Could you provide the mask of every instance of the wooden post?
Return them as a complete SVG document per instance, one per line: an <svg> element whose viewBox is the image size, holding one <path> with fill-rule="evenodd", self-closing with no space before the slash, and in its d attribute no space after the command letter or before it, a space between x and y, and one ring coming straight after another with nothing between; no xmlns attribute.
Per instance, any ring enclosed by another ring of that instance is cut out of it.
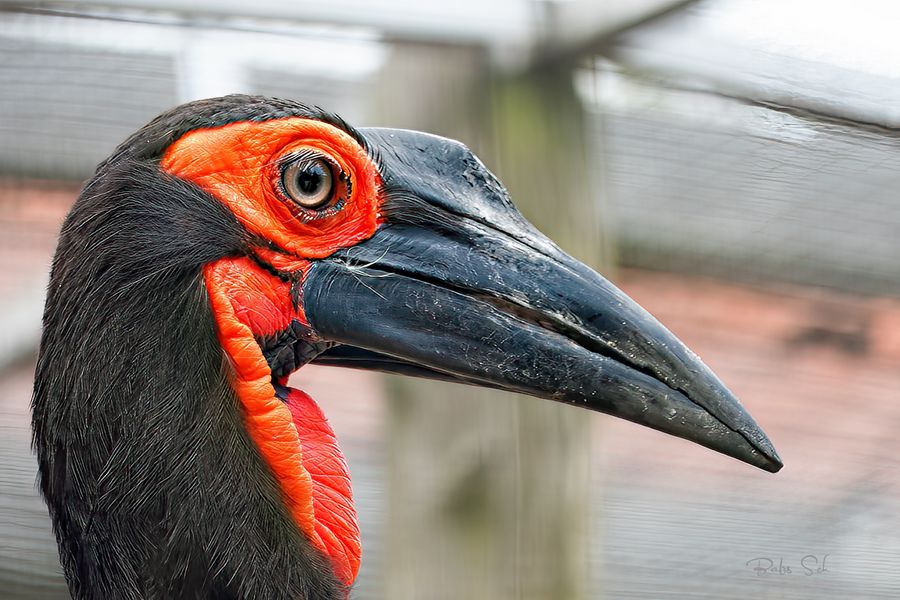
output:
<svg viewBox="0 0 900 600"><path fill-rule="evenodd" d="M427 598L435 600L497 598L578 600L587 597L590 488L588 413L537 399L456 385L392 378L388 425L390 470L385 595L393 600ZM425 130L464 141L501 179L526 217L573 255L596 267L604 245L587 163L584 112L572 88L572 74L541 71L510 79L491 74L485 52L473 48L424 45L396 45L378 99L378 121L385 125Z"/></svg>

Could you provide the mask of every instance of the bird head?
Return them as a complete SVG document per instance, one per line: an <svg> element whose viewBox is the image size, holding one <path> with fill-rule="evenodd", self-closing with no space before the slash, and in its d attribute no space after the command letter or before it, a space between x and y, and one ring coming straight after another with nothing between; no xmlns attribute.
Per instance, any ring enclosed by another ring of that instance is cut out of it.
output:
<svg viewBox="0 0 900 600"><path fill-rule="evenodd" d="M513 391L616 416L689 440L763 469L776 472L782 465L769 440L733 395L702 361L652 316L602 276L567 254L520 215L502 184L462 143L415 131L351 127L335 116L292 103L242 95L185 105L161 117L133 136L99 169L95 181L114 171L127 184L153 188L160 209L134 228L127 254L140 255L149 229L158 230L159 211L167 215L166 248L154 249L158 256L190 255L190 265L173 256L167 268L197 273L226 364L228 384L235 393L249 438L273 475L289 513L308 541L330 560L337 579L349 585L358 570L359 542L346 468L328 423L311 398L287 387L287 377L308 362L365 369ZM171 208L172 197L200 198L231 223L227 236L192 213L190 200ZM122 175L124 166L141 164L147 179ZM64 229L64 243L74 247L75 219ZM124 279L140 277L140 267L120 267ZM107 199L103 213L126 210ZM54 268L54 278L63 279L66 264ZM62 318L54 314L47 326Z"/></svg>

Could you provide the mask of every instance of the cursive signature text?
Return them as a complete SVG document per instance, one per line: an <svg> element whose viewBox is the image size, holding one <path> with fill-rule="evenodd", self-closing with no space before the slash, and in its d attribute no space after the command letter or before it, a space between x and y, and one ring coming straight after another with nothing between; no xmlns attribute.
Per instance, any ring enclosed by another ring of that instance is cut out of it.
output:
<svg viewBox="0 0 900 600"><path fill-rule="evenodd" d="M826 565L829 554L820 555L808 554L800 558L798 562L792 562L783 558L759 557L748 560L745 565L758 576L783 575L794 575L815 576L828 572Z"/></svg>

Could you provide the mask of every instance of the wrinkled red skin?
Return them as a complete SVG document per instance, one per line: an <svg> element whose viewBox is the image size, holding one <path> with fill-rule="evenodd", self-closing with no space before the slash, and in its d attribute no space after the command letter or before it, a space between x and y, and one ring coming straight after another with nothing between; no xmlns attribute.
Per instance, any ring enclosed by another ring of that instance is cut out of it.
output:
<svg viewBox="0 0 900 600"><path fill-rule="evenodd" d="M315 120L294 117L260 122L239 122L220 127L191 131L169 147L160 165L166 172L195 184L223 202L248 231L271 242L276 249L257 247L257 259L293 279L301 280L310 259L322 258L371 236L380 223L380 175L367 153L351 136L337 128ZM359 529L353 504L348 469L331 427L314 401L300 390L290 390L286 402L276 396L271 371L256 339L286 329L294 319L308 325L303 309L292 300L290 281L277 277L249 257L224 258L206 265L203 272L218 330L218 337L235 370L232 384L243 407L247 429L283 491L284 500L296 524L319 550L331 559L336 576L349 587L358 573L360 557ZM343 200L342 208L324 215L300 209L280 192L278 162L301 149L312 149L330 157L348 179L337 189Z"/></svg>

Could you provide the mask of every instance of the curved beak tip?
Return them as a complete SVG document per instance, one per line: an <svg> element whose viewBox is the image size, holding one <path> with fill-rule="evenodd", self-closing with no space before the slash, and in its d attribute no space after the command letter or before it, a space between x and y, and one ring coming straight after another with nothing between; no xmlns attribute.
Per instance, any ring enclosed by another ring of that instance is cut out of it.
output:
<svg viewBox="0 0 900 600"><path fill-rule="evenodd" d="M736 459L775 474L783 468L783 461L766 435L759 427L753 424L736 430L720 445L713 446L713 448Z"/></svg>
<svg viewBox="0 0 900 600"><path fill-rule="evenodd" d="M764 460L764 464L760 466L764 469L772 473L777 473L783 468L784 464L781 458L771 443L767 438L763 438L764 444L760 444L757 448L761 456Z"/></svg>

